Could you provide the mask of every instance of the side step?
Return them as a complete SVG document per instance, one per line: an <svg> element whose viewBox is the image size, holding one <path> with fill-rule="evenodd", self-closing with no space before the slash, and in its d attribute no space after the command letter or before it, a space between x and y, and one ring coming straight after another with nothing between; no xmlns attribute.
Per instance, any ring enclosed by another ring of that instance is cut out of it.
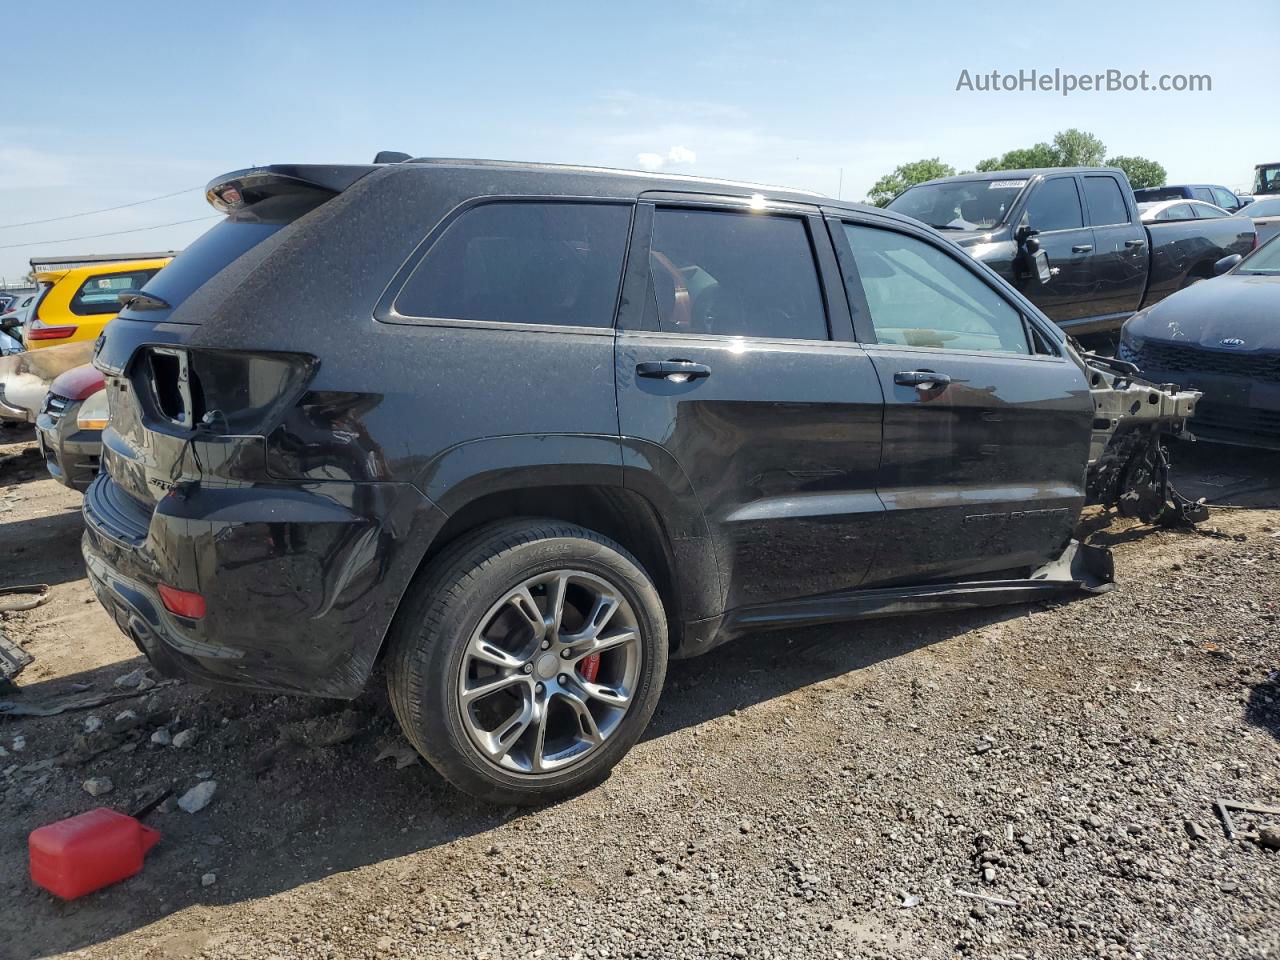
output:
<svg viewBox="0 0 1280 960"><path fill-rule="evenodd" d="M773 604L744 607L727 614L720 629L722 639L749 632L929 612L950 611L1035 601L1072 593L1101 594L1114 588L1114 567L1110 549L1071 541L1060 557L1035 571L1029 578L959 582L850 591Z"/></svg>

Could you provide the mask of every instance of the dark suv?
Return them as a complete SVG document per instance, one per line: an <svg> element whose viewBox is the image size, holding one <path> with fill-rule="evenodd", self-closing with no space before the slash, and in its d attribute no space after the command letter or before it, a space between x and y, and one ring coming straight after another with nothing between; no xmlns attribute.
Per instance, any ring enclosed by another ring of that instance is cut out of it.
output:
<svg viewBox="0 0 1280 960"><path fill-rule="evenodd" d="M159 669L201 681L350 699L384 663L393 707L410 741L462 789L502 802L539 802L597 783L641 735L658 701L669 656L691 656L747 630L1013 600L1098 582L1081 570L1072 532L1086 497L1086 473L1123 414L1096 421L1090 382L1112 381L1083 361L1053 324L991 271L918 222L882 210L758 186L596 169L479 161L422 160L365 166L275 166L232 173L211 183L207 197L227 218L182 253L110 323L96 355L110 395L101 474L86 494L84 554L96 594ZM1132 410L1168 411L1144 385Z"/></svg>

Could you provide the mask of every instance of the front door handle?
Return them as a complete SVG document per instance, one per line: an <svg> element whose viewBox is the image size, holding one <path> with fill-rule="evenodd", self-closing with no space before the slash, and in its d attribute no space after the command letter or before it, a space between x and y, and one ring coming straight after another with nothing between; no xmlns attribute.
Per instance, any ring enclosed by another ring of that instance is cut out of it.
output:
<svg viewBox="0 0 1280 960"><path fill-rule="evenodd" d="M1094 249L1092 244L1078 244L1072 246L1071 251L1074 253L1086 253L1090 252Z"/></svg>
<svg viewBox="0 0 1280 960"><path fill-rule="evenodd" d="M646 361L636 364L636 372L639 377L654 379L664 379L674 383L684 383L710 376L711 371L708 365L682 359L672 359L663 361Z"/></svg>
<svg viewBox="0 0 1280 960"><path fill-rule="evenodd" d="M1125 246L1128 248L1140 248L1146 245L1146 239L1130 239L1125 241Z"/></svg>
<svg viewBox="0 0 1280 960"><path fill-rule="evenodd" d="M915 370L911 371L901 371L894 374L894 384L904 386L913 386L923 393L932 389L944 387L952 382L952 378L948 375L928 370Z"/></svg>

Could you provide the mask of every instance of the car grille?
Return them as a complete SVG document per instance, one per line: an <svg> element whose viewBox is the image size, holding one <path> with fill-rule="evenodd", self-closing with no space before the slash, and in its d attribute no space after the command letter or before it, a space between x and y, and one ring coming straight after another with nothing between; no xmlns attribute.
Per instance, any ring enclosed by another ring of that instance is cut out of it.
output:
<svg viewBox="0 0 1280 960"><path fill-rule="evenodd" d="M1280 438L1280 410L1262 410L1245 407L1224 405L1201 401L1190 424L1193 433L1199 428L1214 432L1276 438Z"/></svg>
<svg viewBox="0 0 1280 960"><path fill-rule="evenodd" d="M1121 358L1135 363L1142 369L1222 374L1269 382L1280 382L1280 353L1242 353L1229 350L1215 350L1186 345L1148 341L1136 352L1126 346L1121 352Z"/></svg>
<svg viewBox="0 0 1280 960"><path fill-rule="evenodd" d="M72 401L68 398L51 393L46 395L41 412L49 414L52 418L57 419L63 415Z"/></svg>

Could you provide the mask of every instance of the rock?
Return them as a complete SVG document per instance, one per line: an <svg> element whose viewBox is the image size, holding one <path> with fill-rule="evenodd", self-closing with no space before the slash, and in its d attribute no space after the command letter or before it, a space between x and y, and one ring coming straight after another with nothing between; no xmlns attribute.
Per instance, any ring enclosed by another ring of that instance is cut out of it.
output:
<svg viewBox="0 0 1280 960"><path fill-rule="evenodd" d="M739 831L743 834L748 834L752 832L753 826L750 820L743 819L739 824Z"/></svg>
<svg viewBox="0 0 1280 960"><path fill-rule="evenodd" d="M85 733L92 733L102 728L103 722L101 718L95 715L90 715L85 719L83 727Z"/></svg>
<svg viewBox="0 0 1280 960"><path fill-rule="evenodd" d="M1184 822L1184 828L1189 837L1193 840L1202 841L1207 838L1201 826L1193 821L1188 820Z"/></svg>
<svg viewBox="0 0 1280 960"><path fill-rule="evenodd" d="M14 752L21 752L25 749L27 744L25 736L21 735L15 735L11 742L11 747Z"/></svg>
<svg viewBox="0 0 1280 960"><path fill-rule="evenodd" d="M900 905L903 908L912 908L919 905L921 902L921 898L916 895L903 892L902 899Z"/></svg>
<svg viewBox="0 0 1280 960"><path fill-rule="evenodd" d="M982 877L985 882L992 885L995 881L996 875L996 871L994 867L985 867L982 871Z"/></svg>
<svg viewBox="0 0 1280 960"><path fill-rule="evenodd" d="M195 776L201 780L206 780L211 779L213 775L213 771L209 770L202 770L196 772Z"/></svg>
<svg viewBox="0 0 1280 960"><path fill-rule="evenodd" d="M1268 826L1258 830L1257 840L1258 844L1266 849L1275 850L1280 850L1280 828Z"/></svg>
<svg viewBox="0 0 1280 960"><path fill-rule="evenodd" d="M85 780L81 787L90 795L96 797L104 795L113 791L114 785L110 778L104 777L96 777Z"/></svg>
<svg viewBox="0 0 1280 960"><path fill-rule="evenodd" d="M216 792L217 782L213 780L205 780L189 790L180 797L177 802L179 808L190 814L196 813L207 807Z"/></svg>
<svg viewBox="0 0 1280 960"><path fill-rule="evenodd" d="M116 678L113 683L116 688L133 690L138 688L147 677L144 668L139 668L135 670Z"/></svg>
<svg viewBox="0 0 1280 960"><path fill-rule="evenodd" d="M209 872L202 875L201 882L202 887L209 887L213 885L217 882L217 877L215 873Z"/></svg>
<svg viewBox="0 0 1280 960"><path fill-rule="evenodd" d="M115 716L108 725L108 730L112 733L119 734L127 732L138 726L142 722L140 717L134 710L124 710Z"/></svg>
<svg viewBox="0 0 1280 960"><path fill-rule="evenodd" d="M150 739L150 743L163 747L171 745L173 739L169 729L162 727L152 732Z"/></svg>
<svg viewBox="0 0 1280 960"><path fill-rule="evenodd" d="M193 728L188 728L172 736L172 745L176 748L186 748L194 746L198 739L198 732Z"/></svg>

